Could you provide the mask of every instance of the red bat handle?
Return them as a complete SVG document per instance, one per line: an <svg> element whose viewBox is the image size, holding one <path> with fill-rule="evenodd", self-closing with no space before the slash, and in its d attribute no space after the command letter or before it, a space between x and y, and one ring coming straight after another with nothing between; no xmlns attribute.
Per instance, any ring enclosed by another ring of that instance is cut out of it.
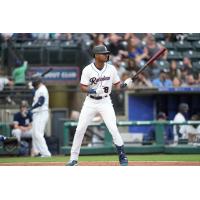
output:
<svg viewBox="0 0 200 200"><path fill-rule="evenodd" d="M166 51L166 48L163 48L159 50L155 55L150 58L146 64L147 65L151 64L153 62L159 57Z"/></svg>
<svg viewBox="0 0 200 200"><path fill-rule="evenodd" d="M137 72L132 78L133 81L137 78L139 74L147 68L149 64L151 64L153 62L159 57L166 51L166 48L163 48L161 49L154 55L150 58L144 66L137 71Z"/></svg>

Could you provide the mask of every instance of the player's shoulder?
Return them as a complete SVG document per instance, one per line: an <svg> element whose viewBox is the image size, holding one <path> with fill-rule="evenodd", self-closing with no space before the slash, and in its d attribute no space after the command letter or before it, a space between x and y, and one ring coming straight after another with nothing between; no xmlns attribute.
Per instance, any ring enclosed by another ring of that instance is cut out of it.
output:
<svg viewBox="0 0 200 200"><path fill-rule="evenodd" d="M16 112L14 115L14 117L19 118L21 114L20 112Z"/></svg>
<svg viewBox="0 0 200 200"><path fill-rule="evenodd" d="M179 121L182 120L180 121L184 120L184 116L180 113L177 113L174 118L174 121Z"/></svg>
<svg viewBox="0 0 200 200"><path fill-rule="evenodd" d="M93 64L92 63L84 67L82 73L89 73L93 68Z"/></svg>
<svg viewBox="0 0 200 200"><path fill-rule="evenodd" d="M106 66L107 64L107 69L112 71L116 71L116 67L114 65L107 63Z"/></svg>
<svg viewBox="0 0 200 200"><path fill-rule="evenodd" d="M43 83L39 89L42 90L47 90L47 88Z"/></svg>
<svg viewBox="0 0 200 200"><path fill-rule="evenodd" d="M86 71L87 70L92 68L93 63L91 63L87 65L82 69Z"/></svg>
<svg viewBox="0 0 200 200"><path fill-rule="evenodd" d="M36 90L35 95L40 95L40 94L45 92L46 94L48 92L47 88L44 84L42 85Z"/></svg>

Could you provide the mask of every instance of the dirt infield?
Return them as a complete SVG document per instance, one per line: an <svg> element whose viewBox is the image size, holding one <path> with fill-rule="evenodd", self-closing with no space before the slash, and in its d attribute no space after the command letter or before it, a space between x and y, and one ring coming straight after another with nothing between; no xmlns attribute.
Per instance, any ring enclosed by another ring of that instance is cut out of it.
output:
<svg viewBox="0 0 200 200"><path fill-rule="evenodd" d="M129 161L129 166L200 166L200 162L186 162L168 161L164 161L160 162L156 161L146 161L139 162L141 161L131 161L130 163ZM65 166L65 163L61 162L30 162L26 163L20 162L22 163L0 163L0 166ZM79 166L119 166L119 163L117 162L113 162L109 161L105 162L84 162L84 161L79 163Z"/></svg>

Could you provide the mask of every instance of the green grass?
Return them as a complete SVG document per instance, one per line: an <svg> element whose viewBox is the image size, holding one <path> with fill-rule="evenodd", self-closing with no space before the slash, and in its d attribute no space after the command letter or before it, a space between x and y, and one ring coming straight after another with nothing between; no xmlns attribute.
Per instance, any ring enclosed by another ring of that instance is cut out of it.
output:
<svg viewBox="0 0 200 200"><path fill-rule="evenodd" d="M155 154L157 155L128 155L129 161L186 161L191 162L189 161L196 162L200 162L200 155L196 154L192 154L182 155L183 154L178 155L172 154L174 155ZM70 156L54 156L50 158L43 158L35 157L37 158L29 157L0 157L0 163L11 163L30 162L64 162L68 161L69 157ZM118 159L117 155L104 155L106 156L100 155L102 156L81 156L79 157L79 161L118 161Z"/></svg>

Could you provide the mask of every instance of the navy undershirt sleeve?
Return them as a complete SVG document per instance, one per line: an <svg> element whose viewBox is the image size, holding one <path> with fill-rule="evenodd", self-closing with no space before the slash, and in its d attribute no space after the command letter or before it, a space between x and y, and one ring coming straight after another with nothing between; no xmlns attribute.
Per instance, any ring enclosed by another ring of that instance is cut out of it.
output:
<svg viewBox="0 0 200 200"><path fill-rule="evenodd" d="M45 100L45 97L44 96L40 96L37 103L33 106L32 105L32 109L34 109L43 105Z"/></svg>

